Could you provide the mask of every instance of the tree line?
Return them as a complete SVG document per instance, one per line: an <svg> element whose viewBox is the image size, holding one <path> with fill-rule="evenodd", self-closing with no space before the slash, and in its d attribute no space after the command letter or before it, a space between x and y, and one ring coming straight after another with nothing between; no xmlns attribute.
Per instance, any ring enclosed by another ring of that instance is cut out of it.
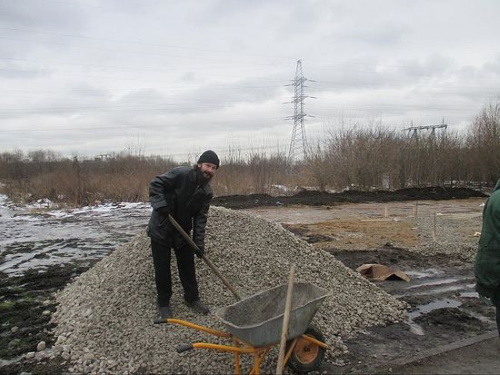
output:
<svg viewBox="0 0 500 375"><path fill-rule="evenodd" d="M342 123L340 127L328 129L323 140L309 146L304 160L293 161L288 158L285 150L270 154L256 151L245 156L237 149L228 151L212 184L215 195L248 194L252 193L280 195L291 194L302 188L312 187L325 191L342 191L346 189L367 190L377 189L394 190L410 187L441 186L478 188L494 185L500 174L500 102L483 107L463 134L447 130L402 132L377 124ZM148 201L148 184L152 177L181 164L188 165L193 163L178 163L169 158L136 154L126 152L110 154L103 158L87 159L63 157L51 150L39 150L26 153L17 151L0 153L0 190L15 202L24 203L46 198L61 205L89 205L105 201Z"/></svg>

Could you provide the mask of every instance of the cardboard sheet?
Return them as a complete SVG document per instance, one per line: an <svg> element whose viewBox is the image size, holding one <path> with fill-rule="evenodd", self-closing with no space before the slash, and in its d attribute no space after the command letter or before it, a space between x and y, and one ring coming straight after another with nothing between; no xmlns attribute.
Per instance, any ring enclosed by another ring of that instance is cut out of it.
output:
<svg viewBox="0 0 500 375"><path fill-rule="evenodd" d="M363 276L369 279L378 281L400 279L409 282L410 280L409 276L403 272L398 270L394 270L387 266L379 264L364 264L357 268L357 271Z"/></svg>

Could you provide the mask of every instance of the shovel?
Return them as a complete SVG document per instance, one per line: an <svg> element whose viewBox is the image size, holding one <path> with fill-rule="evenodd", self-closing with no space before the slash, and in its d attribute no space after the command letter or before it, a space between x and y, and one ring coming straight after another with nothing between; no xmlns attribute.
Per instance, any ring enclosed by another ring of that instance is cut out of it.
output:
<svg viewBox="0 0 500 375"><path fill-rule="evenodd" d="M240 296L235 289L229 282L220 272L211 261L211 260L204 255L202 255L201 258L209 267L221 280L226 286L233 294L238 300L242 300ZM191 238L177 222L173 217L169 214L168 218L171 223L178 231L188 243L191 247L194 252L198 255L200 253L200 249L198 247Z"/></svg>

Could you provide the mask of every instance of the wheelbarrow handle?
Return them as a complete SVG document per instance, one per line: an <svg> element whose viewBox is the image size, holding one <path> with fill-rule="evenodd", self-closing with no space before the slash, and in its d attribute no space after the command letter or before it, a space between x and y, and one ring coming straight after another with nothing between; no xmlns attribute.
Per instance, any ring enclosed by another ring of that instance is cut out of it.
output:
<svg viewBox="0 0 500 375"><path fill-rule="evenodd" d="M154 319L154 324L157 324L168 323L168 319L156 319L155 321Z"/></svg>
<svg viewBox="0 0 500 375"><path fill-rule="evenodd" d="M206 255L202 255L201 258L209 267L221 280L228 288L238 300L241 300L241 297L235 289L223 275L219 271ZM177 222L173 217L169 214L168 218L171 223L178 231L188 243L196 254L199 254L200 251L198 247L192 239Z"/></svg>
<svg viewBox="0 0 500 375"><path fill-rule="evenodd" d="M176 349L177 352L180 353L194 349L192 344L185 344L187 345L178 346Z"/></svg>

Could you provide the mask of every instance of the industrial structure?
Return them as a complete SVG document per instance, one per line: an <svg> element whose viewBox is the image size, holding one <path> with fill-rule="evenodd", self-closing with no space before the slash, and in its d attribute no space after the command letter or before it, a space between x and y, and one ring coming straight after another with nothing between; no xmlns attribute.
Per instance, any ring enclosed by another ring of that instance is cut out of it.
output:
<svg viewBox="0 0 500 375"><path fill-rule="evenodd" d="M312 98L314 97L304 95L304 88L307 87L304 83L308 79L303 76L301 60L297 60L295 78L289 86L294 86L294 95L291 102L294 104L294 116L285 117L294 121L288 157L291 162L298 160L303 160L307 158L307 152L308 148L304 120L306 116L311 117L304 112L304 98Z"/></svg>
<svg viewBox="0 0 500 375"><path fill-rule="evenodd" d="M411 132L413 137L417 135L417 131L426 130L431 130L431 135L435 135L435 130L441 128L446 129L448 125L444 123L444 119L442 123L443 124L433 125L415 126L411 126L402 130L406 131Z"/></svg>

